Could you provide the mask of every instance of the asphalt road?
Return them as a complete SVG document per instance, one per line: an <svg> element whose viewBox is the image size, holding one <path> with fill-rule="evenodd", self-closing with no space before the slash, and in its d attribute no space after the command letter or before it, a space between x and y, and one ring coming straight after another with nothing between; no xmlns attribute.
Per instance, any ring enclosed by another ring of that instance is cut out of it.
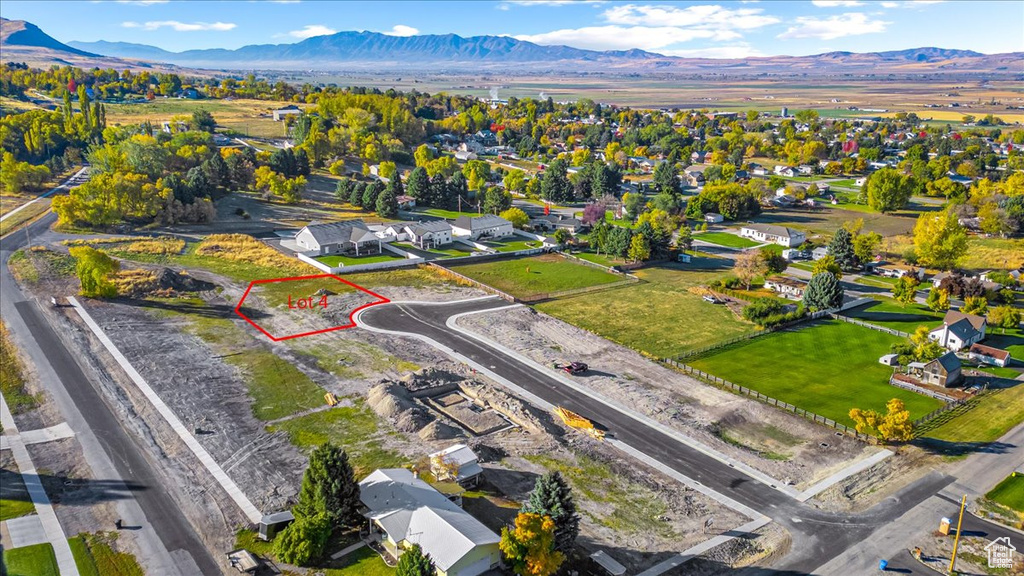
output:
<svg viewBox="0 0 1024 576"><path fill-rule="evenodd" d="M9 273L7 262L13 252L27 244L30 239L44 235L57 218L51 213L24 229L7 236L0 242L0 297L13 306L29 331L21 340L30 342L45 352L45 356L58 376L60 389L50 388L52 394L67 394L75 403L124 482L135 488L133 496L165 547L177 560L177 566L185 575L193 572L187 568L191 563L182 556L189 556L202 575L221 574L221 569L163 485L164 480L143 455L145 450L121 424L120 417L107 406L100 392L86 375L33 302L28 301ZM97 530L111 530L113 526L100 526Z"/></svg>
<svg viewBox="0 0 1024 576"><path fill-rule="evenodd" d="M787 528L793 536L792 552L773 568L797 574L812 574L815 569L865 538L879 527L900 516L953 481L952 477L934 472L867 511L859 514L835 514L818 510L748 476L719 461L593 399L568 388L550 375L523 364L502 352L471 338L448 329L445 324L449 317L464 312L504 307L508 303L498 298L442 305L394 304L376 306L362 312L361 323L380 329L423 335L489 368L546 401L573 410L607 428L614 437L629 444L677 471L770 517ZM890 566L912 572L914 567L895 559Z"/></svg>

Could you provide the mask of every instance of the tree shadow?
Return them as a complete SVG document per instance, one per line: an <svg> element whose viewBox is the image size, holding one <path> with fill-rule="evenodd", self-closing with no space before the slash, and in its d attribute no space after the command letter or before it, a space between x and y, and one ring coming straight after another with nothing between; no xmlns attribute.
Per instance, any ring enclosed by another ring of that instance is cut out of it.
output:
<svg viewBox="0 0 1024 576"><path fill-rule="evenodd" d="M234 308L230 305L218 304L207 304L197 305L183 301L163 301L144 299L122 298L120 302L134 307L160 310L214 319L237 319ZM270 315L261 310L243 306L241 310L248 317L254 319L265 318Z"/></svg>
<svg viewBox="0 0 1024 576"><path fill-rule="evenodd" d="M99 502L113 501L134 498L134 493L148 490L147 486L128 480L98 480L67 477L63 475L36 474L52 503L57 503L67 506L89 506ZM3 467L0 471L0 499L27 502L33 501L26 487L21 474Z"/></svg>
<svg viewBox="0 0 1024 576"><path fill-rule="evenodd" d="M977 453L1005 454L1011 451L1016 445L1000 442L977 442L949 441L923 437L914 440L910 443L931 453L944 456L962 456Z"/></svg>

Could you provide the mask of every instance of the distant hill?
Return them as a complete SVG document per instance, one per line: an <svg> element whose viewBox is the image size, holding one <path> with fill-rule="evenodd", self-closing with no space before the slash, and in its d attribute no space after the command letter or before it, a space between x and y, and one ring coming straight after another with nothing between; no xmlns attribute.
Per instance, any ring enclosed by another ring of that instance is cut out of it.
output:
<svg viewBox="0 0 1024 576"><path fill-rule="evenodd" d="M86 67L173 69L177 66L198 69L240 70L263 69L292 70L396 70L473 71L514 71L537 74L588 71L602 71L635 74L651 73L744 74L855 74L957 72L1020 74L1024 71L1024 52L988 55L972 51L929 47L873 53L832 52L808 56L779 56L738 59L678 58L640 50L599 51L563 46L546 46L505 36L482 36L464 37L452 34L399 37L372 32L347 31L309 38L296 43L251 45L235 49L209 49L174 52L143 44L104 41L60 43L29 22L2 19L0 61L23 61L33 65L70 64Z"/></svg>

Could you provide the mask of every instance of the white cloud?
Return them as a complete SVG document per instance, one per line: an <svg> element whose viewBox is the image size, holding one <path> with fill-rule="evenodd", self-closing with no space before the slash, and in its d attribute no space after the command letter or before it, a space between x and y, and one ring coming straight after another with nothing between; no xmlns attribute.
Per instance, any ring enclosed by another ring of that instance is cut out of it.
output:
<svg viewBox="0 0 1024 576"><path fill-rule="evenodd" d="M169 20L167 21L148 21L144 23L129 21L123 22L122 26L128 28L136 28L149 31L156 30L162 28L171 28L176 31L182 32L197 31L230 31L238 26L234 23L217 22L211 23L202 22L186 23L177 21Z"/></svg>
<svg viewBox="0 0 1024 576"><path fill-rule="evenodd" d="M665 5L637 5L629 4L610 8L603 13L604 19L613 24L680 27L702 29L736 29L749 30L781 22L777 17L764 15L761 8L750 8L730 9L715 5L697 5L683 8Z"/></svg>
<svg viewBox="0 0 1024 576"><path fill-rule="evenodd" d="M777 37L784 39L812 39L830 40L843 37L884 32L890 22L870 19L865 13L846 13L822 19L811 17L796 17L796 23Z"/></svg>
<svg viewBox="0 0 1024 576"><path fill-rule="evenodd" d="M393 26L392 30L381 32L386 35L404 37L419 35L419 30L413 27L400 24Z"/></svg>
<svg viewBox="0 0 1024 576"><path fill-rule="evenodd" d="M540 34L528 35L516 35L515 38L543 45L566 45L578 48L596 50L624 50L636 48L644 50L656 50L682 42L698 39L733 40L741 37L737 32L725 31L682 29L677 27L617 26L596 26L573 29L562 29Z"/></svg>
<svg viewBox="0 0 1024 576"><path fill-rule="evenodd" d="M862 6L864 3L857 0L812 0L812 4L819 7L849 7Z"/></svg>
<svg viewBox="0 0 1024 576"><path fill-rule="evenodd" d="M901 5L897 2L881 2L881 6L884 8L896 8L900 6Z"/></svg>
<svg viewBox="0 0 1024 576"><path fill-rule="evenodd" d="M287 33L288 36L300 39L305 39L317 36L319 36L335 34L338 31L326 26L317 24L318 25L308 25L299 30L294 30Z"/></svg>

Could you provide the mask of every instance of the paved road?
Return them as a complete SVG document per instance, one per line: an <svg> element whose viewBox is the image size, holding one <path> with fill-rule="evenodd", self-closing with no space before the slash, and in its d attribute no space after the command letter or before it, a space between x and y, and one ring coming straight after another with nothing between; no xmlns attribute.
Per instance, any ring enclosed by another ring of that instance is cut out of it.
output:
<svg viewBox="0 0 1024 576"><path fill-rule="evenodd" d="M28 301L8 272L7 261L13 252L27 244L29 238L41 238L57 218L51 213L30 225L27 229L7 236L0 243L0 296L4 301L3 311L5 322L21 342L38 349L57 377L56 381L44 383L52 395L68 396L80 411L86 423L125 484L135 487L134 498L182 574L220 574L220 568L163 485L164 480L145 458L144 451L120 423L121 417L112 411L33 302ZM12 314L17 314L22 322L7 321ZM96 529L108 530L113 527L103 526Z"/></svg>
<svg viewBox="0 0 1024 576"><path fill-rule="evenodd" d="M571 390L550 375L522 364L513 358L476 340L448 329L445 324L448 318L459 313L503 307L508 304L498 298L441 305L397 304L377 306L362 312L361 323L380 329L419 334L430 338L487 367L544 400L577 412L608 428L616 439L622 440L682 474L694 479L770 517L787 528L794 537L793 551L776 567L798 573L812 573L816 568L868 536L877 528L898 517L951 482L953 478L937 473L933 473L866 512L859 514L831 514L798 502L772 487L758 482L721 462L631 418L600 402Z"/></svg>

